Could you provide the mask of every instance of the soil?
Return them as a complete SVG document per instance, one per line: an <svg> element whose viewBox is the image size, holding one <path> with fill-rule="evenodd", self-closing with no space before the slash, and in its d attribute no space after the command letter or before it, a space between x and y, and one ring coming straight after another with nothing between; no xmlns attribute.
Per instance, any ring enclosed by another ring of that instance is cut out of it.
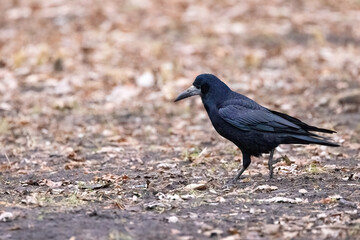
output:
<svg viewBox="0 0 360 240"><path fill-rule="evenodd" d="M359 3L355 1L266 1L218 2L176 1L172 4L154 0L146 4L140 1L59 1L21 0L0 2L0 39L0 239L117 239L190 239L360 239L360 130L359 93L360 86ZM335 148L312 145L287 145L278 147L274 157L281 160L275 165L274 179L268 178L267 155L254 158L243 179L232 185L227 184L241 165L241 153L233 144L222 138L215 132L199 99L194 97L174 104L175 96L191 85L196 75L205 72L215 73L233 89L252 98L266 107L289 114L313 125L336 130L329 138L342 146Z"/></svg>

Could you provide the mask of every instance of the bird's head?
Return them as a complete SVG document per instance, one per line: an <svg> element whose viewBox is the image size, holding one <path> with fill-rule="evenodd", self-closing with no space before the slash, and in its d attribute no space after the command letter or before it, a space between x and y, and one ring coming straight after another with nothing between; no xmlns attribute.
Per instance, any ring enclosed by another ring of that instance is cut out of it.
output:
<svg viewBox="0 0 360 240"><path fill-rule="evenodd" d="M214 75L210 74L200 74L202 75L198 75L194 81L192 86L180 94L175 100L175 102L179 101L186 98L197 95L200 95L203 100L203 101L210 98L214 97L215 98L220 99L226 96L228 91L230 91L230 90L227 85Z"/></svg>

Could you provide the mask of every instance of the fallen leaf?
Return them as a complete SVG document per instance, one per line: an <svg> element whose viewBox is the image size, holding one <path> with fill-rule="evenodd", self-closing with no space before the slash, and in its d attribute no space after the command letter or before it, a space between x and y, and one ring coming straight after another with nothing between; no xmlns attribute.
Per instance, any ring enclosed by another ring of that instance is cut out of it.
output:
<svg viewBox="0 0 360 240"><path fill-rule="evenodd" d="M282 235L283 238L286 239L293 239L299 235L300 234L296 231L284 231Z"/></svg>
<svg viewBox="0 0 360 240"><path fill-rule="evenodd" d="M2 212L0 215L0 221L3 222L8 222L13 220L14 218L14 214L11 212Z"/></svg>
<svg viewBox="0 0 360 240"><path fill-rule="evenodd" d="M37 193L33 193L29 196L26 196L26 198L22 200L21 199L21 203L29 205L37 205L39 204L38 195Z"/></svg>
<svg viewBox="0 0 360 240"><path fill-rule="evenodd" d="M172 164L168 163L161 163L157 165L157 168L160 168L166 170L172 169L176 167L178 165L175 163Z"/></svg>
<svg viewBox="0 0 360 240"><path fill-rule="evenodd" d="M209 238L214 237L224 234L222 233L224 232L220 229L212 229L210 230L204 231L203 234L207 237L211 237Z"/></svg>
<svg viewBox="0 0 360 240"><path fill-rule="evenodd" d="M53 188L57 188L61 186L62 186L63 181L62 183L62 181L56 182L51 181L53 180L45 179L45 183L48 187Z"/></svg>
<svg viewBox="0 0 360 240"><path fill-rule="evenodd" d="M278 188L277 186L263 185L259 185L261 186L257 186L253 191L254 192L258 191L261 192L268 192L277 190Z"/></svg>
<svg viewBox="0 0 360 240"><path fill-rule="evenodd" d="M94 184L84 185L80 185L80 187L78 188L83 189L87 189L94 190L99 189L106 188L110 186L110 183L101 183L99 184Z"/></svg>
<svg viewBox="0 0 360 240"><path fill-rule="evenodd" d="M220 239L221 240L241 240L242 239L240 235L238 234L233 234L235 235L231 235Z"/></svg>
<svg viewBox="0 0 360 240"><path fill-rule="evenodd" d="M277 224L265 224L262 229L263 233L272 235L275 234L279 233L280 228L281 226Z"/></svg>
<svg viewBox="0 0 360 240"><path fill-rule="evenodd" d="M188 191L193 190L206 190L207 188L207 187L206 183L192 183L194 184L190 184L184 187L184 189Z"/></svg>
<svg viewBox="0 0 360 240"><path fill-rule="evenodd" d="M321 233L323 238L332 238L337 239L339 236L341 230L339 229L335 229L330 226L329 226L323 225L325 226L319 226L320 230L321 228Z"/></svg>

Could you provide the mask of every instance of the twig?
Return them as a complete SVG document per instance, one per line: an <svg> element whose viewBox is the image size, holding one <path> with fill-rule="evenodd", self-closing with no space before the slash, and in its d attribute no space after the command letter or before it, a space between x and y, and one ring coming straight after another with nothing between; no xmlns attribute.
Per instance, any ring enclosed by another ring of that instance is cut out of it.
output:
<svg viewBox="0 0 360 240"><path fill-rule="evenodd" d="M5 156L8 162L9 165L10 163L10 161L5 151L3 153Z"/></svg>

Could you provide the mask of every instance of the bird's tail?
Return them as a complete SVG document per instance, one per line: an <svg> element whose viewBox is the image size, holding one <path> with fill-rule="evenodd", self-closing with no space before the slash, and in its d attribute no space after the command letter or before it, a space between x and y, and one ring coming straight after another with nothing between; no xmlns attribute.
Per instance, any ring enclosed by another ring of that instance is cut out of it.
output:
<svg viewBox="0 0 360 240"><path fill-rule="evenodd" d="M322 137L317 135L313 136L297 135L292 135L289 140L289 143L294 144L315 144L329 146L334 147L338 147L341 146L337 144L329 141Z"/></svg>
<svg viewBox="0 0 360 240"><path fill-rule="evenodd" d="M320 128L313 126L307 124L296 118L283 113L271 110L269 110L273 113L295 124L301 127L303 130L308 131L316 132L331 133L336 133L335 131L327 129L321 128Z"/></svg>

